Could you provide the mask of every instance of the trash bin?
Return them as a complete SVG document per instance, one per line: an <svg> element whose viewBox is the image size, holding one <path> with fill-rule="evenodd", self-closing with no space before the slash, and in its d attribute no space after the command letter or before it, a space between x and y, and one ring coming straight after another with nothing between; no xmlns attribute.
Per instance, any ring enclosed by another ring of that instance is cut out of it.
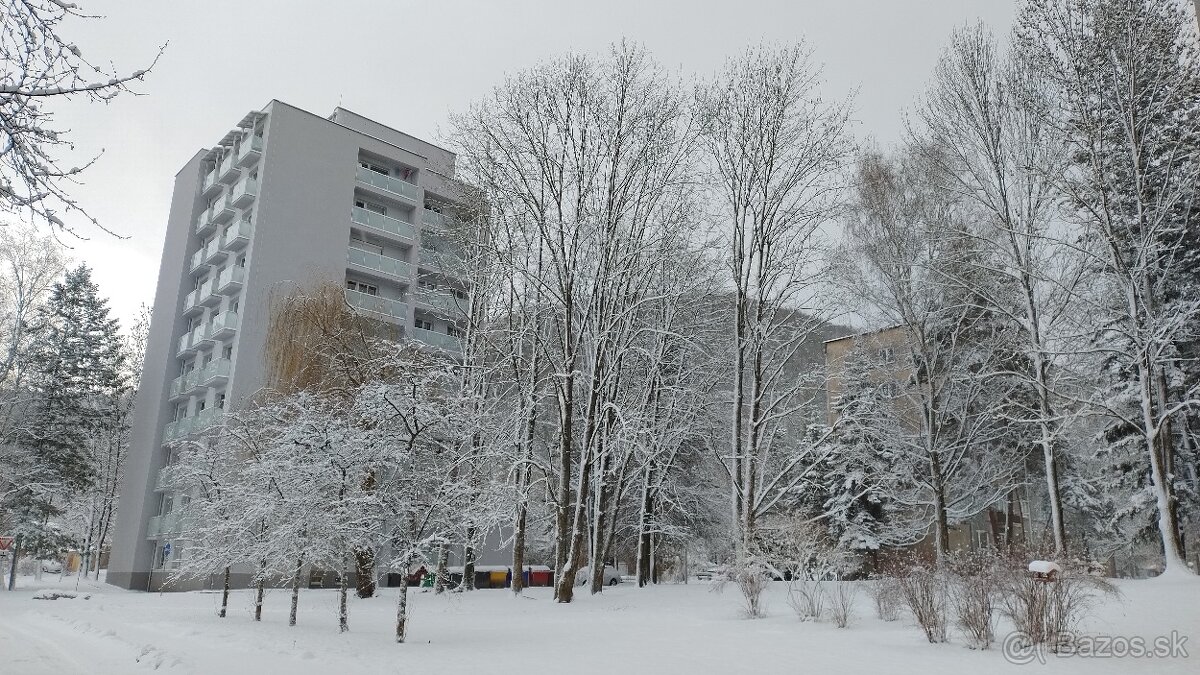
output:
<svg viewBox="0 0 1200 675"><path fill-rule="evenodd" d="M541 587L552 586L552 571L548 569L541 570L539 569L532 569L530 572L530 586Z"/></svg>
<svg viewBox="0 0 1200 675"><path fill-rule="evenodd" d="M507 570L494 571L494 570L489 573L490 579L490 588L505 588L508 574Z"/></svg>
<svg viewBox="0 0 1200 675"><path fill-rule="evenodd" d="M434 587L435 578L435 574L432 572L427 572L424 576L421 581L420 586L424 588L430 588Z"/></svg>

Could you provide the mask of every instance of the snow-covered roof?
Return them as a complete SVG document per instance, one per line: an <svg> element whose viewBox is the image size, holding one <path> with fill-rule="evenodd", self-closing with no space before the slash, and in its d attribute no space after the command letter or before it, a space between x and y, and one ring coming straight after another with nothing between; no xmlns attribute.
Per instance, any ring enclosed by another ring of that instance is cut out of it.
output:
<svg viewBox="0 0 1200 675"><path fill-rule="evenodd" d="M1028 571L1041 574L1049 574L1053 572L1061 572L1061 567L1055 563L1048 561L1036 560L1029 563Z"/></svg>

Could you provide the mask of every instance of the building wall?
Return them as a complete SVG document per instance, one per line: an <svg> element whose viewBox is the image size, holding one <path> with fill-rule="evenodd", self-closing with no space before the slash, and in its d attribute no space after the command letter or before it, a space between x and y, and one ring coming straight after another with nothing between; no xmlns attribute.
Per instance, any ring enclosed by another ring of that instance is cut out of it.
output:
<svg viewBox="0 0 1200 675"><path fill-rule="evenodd" d="M411 273L406 279L379 279L379 296L403 297L408 306L406 316L391 320L404 332L412 331L418 313L444 331L454 324L454 316L434 315L416 296L420 240L425 236L422 221L426 197L439 202L454 199L454 154L340 108L328 119L274 100L262 109L262 153L256 164L241 170L241 176L256 168L259 191L247 211L254 224L247 248L225 260L246 255L245 278L239 295L230 295L201 316L208 318L237 304L238 324L231 341L230 373L224 389L226 409L243 406L265 385L267 333L274 299L325 281L341 285L358 273L347 265L355 197L366 197L387 204L389 212L414 226L411 242L384 244L383 253L409 261ZM149 521L160 512L163 493L156 490L159 472L170 456L163 444L165 426L174 419L177 404L170 400L171 383L180 376L184 361L176 355L180 338L190 331L183 309L198 280L215 272L192 273L191 259L204 243L194 232L195 221L210 203L200 192L205 176L213 166L211 151L199 151L176 176L139 396L108 580L126 588L159 587L168 574L162 569L149 576L160 544L171 537L147 538ZM396 198L355 180L360 158L406 169L408 182L419 184L409 199ZM216 389L187 399L188 416L194 416L202 397L212 409ZM424 274L442 286L458 285L452 279ZM236 224L247 213L237 212L229 224ZM179 588L204 587L202 580Z"/></svg>
<svg viewBox="0 0 1200 675"><path fill-rule="evenodd" d="M145 588L154 545L144 535L149 517L156 512L157 498L152 486L163 459L160 449L163 429L172 415L172 407L164 405L171 380L175 377L175 346L182 331L179 302L184 288L189 287L189 275L181 261L192 252L188 249L192 215L200 204L198 195L204 151L199 151L176 175L143 365L142 377L133 416L129 450L126 461L117 522L114 530L108 577L109 583L128 588Z"/></svg>

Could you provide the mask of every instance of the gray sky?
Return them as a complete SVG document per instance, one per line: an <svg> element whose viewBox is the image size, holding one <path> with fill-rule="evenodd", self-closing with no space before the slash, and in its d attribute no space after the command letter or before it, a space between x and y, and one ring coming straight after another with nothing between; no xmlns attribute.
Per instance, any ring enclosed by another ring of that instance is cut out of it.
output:
<svg viewBox="0 0 1200 675"><path fill-rule="evenodd" d="M338 105L437 143L449 112L461 110L508 74L565 51L597 52L623 37L643 43L660 62L683 75L714 73L726 57L755 42L807 39L826 68L827 95L842 96L857 88L857 135L889 144L901 137L902 113L921 91L952 28L981 19L1001 34L1010 28L1016 0L670 0L610 0L585 4L563 0L458 1L276 0L78 0L86 10L106 18L77 26L71 34L92 60L110 60L125 71L144 67L164 41L171 44L141 89L145 96L123 98L107 106L59 104L58 119L83 153L105 152L74 193L104 225L128 237L120 241L94 231L89 242L73 242L72 256L91 265L117 316L126 323L141 302L152 303L174 175L197 149L213 144L247 112L276 98L323 115Z"/></svg>

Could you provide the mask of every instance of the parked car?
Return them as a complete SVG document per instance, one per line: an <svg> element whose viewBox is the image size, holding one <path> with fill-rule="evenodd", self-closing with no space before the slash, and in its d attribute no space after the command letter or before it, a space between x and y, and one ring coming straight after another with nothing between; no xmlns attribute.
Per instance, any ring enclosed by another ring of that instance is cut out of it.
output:
<svg viewBox="0 0 1200 675"><path fill-rule="evenodd" d="M43 573L61 574L64 569L61 561L50 559L45 559L40 561L41 569Z"/></svg>
<svg viewBox="0 0 1200 675"><path fill-rule="evenodd" d="M622 577L618 571L611 565L605 565L603 571L603 584L609 586L614 586L622 582ZM591 582L591 572L590 567L583 567L576 573L575 586L584 586Z"/></svg>

